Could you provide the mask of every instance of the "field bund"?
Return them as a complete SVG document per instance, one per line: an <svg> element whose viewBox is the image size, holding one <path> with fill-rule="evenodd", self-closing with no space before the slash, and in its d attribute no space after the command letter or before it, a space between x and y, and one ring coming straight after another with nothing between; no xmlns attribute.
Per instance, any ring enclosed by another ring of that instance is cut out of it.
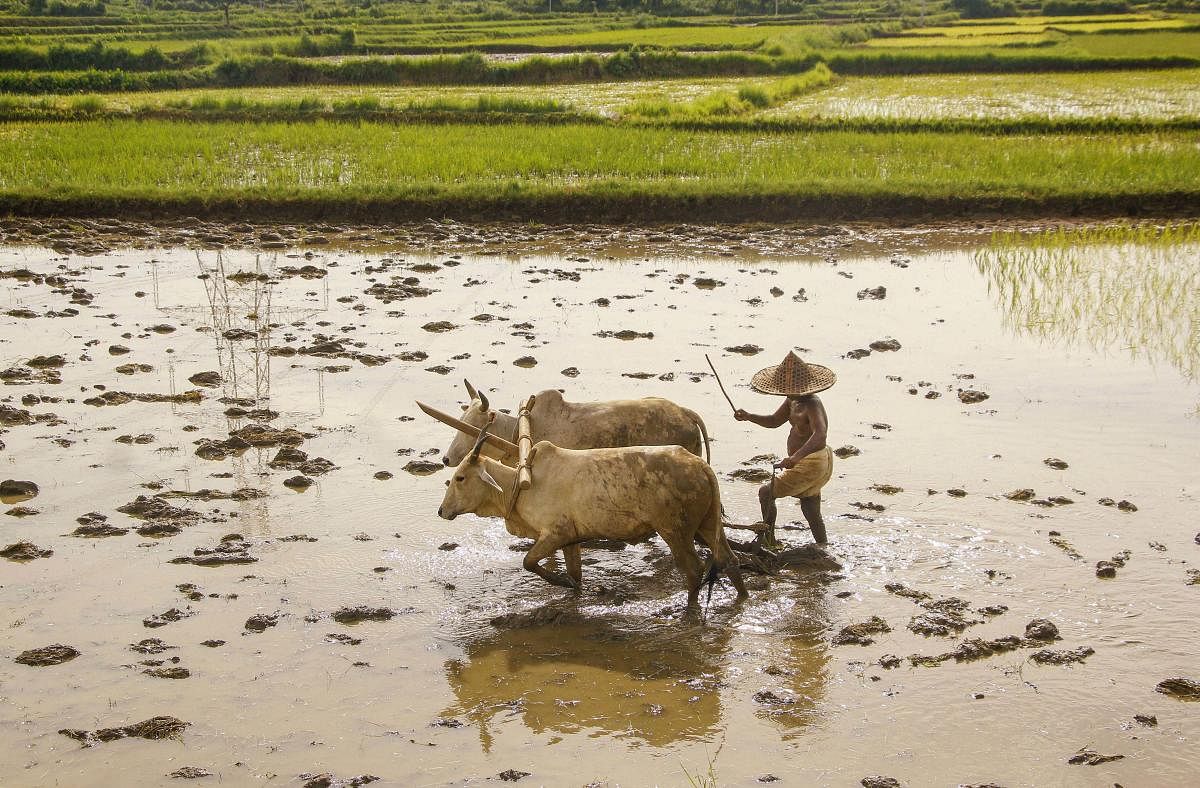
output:
<svg viewBox="0 0 1200 788"><path fill-rule="evenodd" d="M527 220L670 220L780 220L814 218L907 219L1009 215L1043 216L1176 215L1194 213L1200 202L1200 134L1188 130L1133 134L1014 134L722 131L649 126L578 124L447 125L360 123L229 123L114 120L71 123L9 123L0 136L0 211L28 215L242 215L247 209L272 218L408 219L441 216Z"/></svg>

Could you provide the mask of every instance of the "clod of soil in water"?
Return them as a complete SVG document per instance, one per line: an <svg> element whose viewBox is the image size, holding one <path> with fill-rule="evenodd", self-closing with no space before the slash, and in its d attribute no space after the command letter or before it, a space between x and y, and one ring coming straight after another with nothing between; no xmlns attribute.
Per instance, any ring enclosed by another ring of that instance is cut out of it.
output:
<svg viewBox="0 0 1200 788"><path fill-rule="evenodd" d="M857 456L861 454L861 450L852 445L845 445L833 451L836 456L842 459L853 456Z"/></svg>
<svg viewBox="0 0 1200 788"><path fill-rule="evenodd" d="M1046 466L1058 470L1066 470L1069 466L1066 461L1056 458L1045 458L1043 461Z"/></svg>
<svg viewBox="0 0 1200 788"><path fill-rule="evenodd" d="M158 678L173 679L185 679L190 677L190 672L187 668L176 666L171 667L150 668L141 672L147 675Z"/></svg>
<svg viewBox="0 0 1200 788"><path fill-rule="evenodd" d="M365 621L388 621L396 615L396 611L384 607L374 608L367 606L358 606L354 607L343 607L332 614L332 618L339 623L348 625L355 624Z"/></svg>
<svg viewBox="0 0 1200 788"><path fill-rule="evenodd" d="M763 351L762 347L752 344L744 344L740 345L727 347L724 349L728 352L749 356L755 355Z"/></svg>
<svg viewBox="0 0 1200 788"><path fill-rule="evenodd" d="M161 614L155 614L143 620L143 625L148 628L156 628L196 615L195 611L188 608L185 612L173 607Z"/></svg>
<svg viewBox="0 0 1200 788"><path fill-rule="evenodd" d="M865 788L901 788L901 783L895 779L890 777L874 775L862 778L861 785Z"/></svg>
<svg viewBox="0 0 1200 788"><path fill-rule="evenodd" d="M122 355L127 354L132 351L127 347L115 344L108 347L108 351L110 355Z"/></svg>
<svg viewBox="0 0 1200 788"><path fill-rule="evenodd" d="M118 536L122 536L128 533L129 529L117 527L106 523L98 523L96 524L81 525L68 535L83 538L104 538Z"/></svg>
<svg viewBox="0 0 1200 788"><path fill-rule="evenodd" d="M432 474L442 470L444 466L441 464L423 460L412 460L402 467L408 473L419 476L424 476Z"/></svg>
<svg viewBox="0 0 1200 788"><path fill-rule="evenodd" d="M897 351L901 348L901 343L894 339L888 338L874 341L869 344L870 349L878 352Z"/></svg>
<svg viewBox="0 0 1200 788"><path fill-rule="evenodd" d="M216 648L224 645L226 641L222 640L212 639L201 641L201 645L210 648Z"/></svg>
<svg viewBox="0 0 1200 788"><path fill-rule="evenodd" d="M884 588L890 593L898 596L912 599L919 602L925 601L931 598L931 595L925 592L909 588L901 583L894 582L885 584Z"/></svg>
<svg viewBox="0 0 1200 788"><path fill-rule="evenodd" d="M1045 619L1035 619L1028 622L1025 628L1025 637L1029 639L1034 640L1050 642L1061 639L1056 625Z"/></svg>
<svg viewBox="0 0 1200 788"><path fill-rule="evenodd" d="M13 500L6 500L5 503L15 503L19 500L26 500L37 496L39 492L39 488L37 484L31 481L7 479L0 482L0 497Z"/></svg>
<svg viewBox="0 0 1200 788"><path fill-rule="evenodd" d="M1172 677L1159 682L1155 688L1157 692L1182 700L1196 701L1200 699L1200 682L1184 677Z"/></svg>
<svg viewBox="0 0 1200 788"><path fill-rule="evenodd" d="M841 629L831 642L835 645L869 645L875 641L870 635L890 632L891 628L885 621L877 616L873 616L867 621L849 625Z"/></svg>
<svg viewBox="0 0 1200 788"><path fill-rule="evenodd" d="M580 370L576 367L571 366L562 370L560 374L572 378L576 377L580 374ZM1200 535L1197 536L1200 538Z"/></svg>
<svg viewBox="0 0 1200 788"><path fill-rule="evenodd" d="M457 325L448 321L437 321L424 324L421 328L427 332L436 333L441 333L450 331L459 327Z"/></svg>
<svg viewBox="0 0 1200 788"><path fill-rule="evenodd" d="M887 495L894 495L903 492L903 488L888 484L876 484L869 487L871 489Z"/></svg>
<svg viewBox="0 0 1200 788"><path fill-rule="evenodd" d="M762 483L768 481L772 476L771 472L762 468L743 468L732 471L728 474L731 479L740 480L753 483Z"/></svg>
<svg viewBox="0 0 1200 788"><path fill-rule="evenodd" d="M513 362L514 366L525 368L531 368L537 365L537 360L532 356L522 356Z"/></svg>
<svg viewBox="0 0 1200 788"><path fill-rule="evenodd" d="M5 512L6 515L20 518L38 515L40 510L22 506L18 506L10 509Z"/></svg>
<svg viewBox="0 0 1200 788"><path fill-rule="evenodd" d="M78 657L80 653L75 647L59 644L54 644L48 646L24 651L14 659L15 663L33 666L49 666L61 664Z"/></svg>
<svg viewBox="0 0 1200 788"><path fill-rule="evenodd" d="M130 725L114 728L107 728L91 731L76 729L60 729L59 733L82 743L86 746L93 746L98 743L112 741L123 738L132 737L156 740L171 738L178 738L190 723L168 716L158 716Z"/></svg>
<svg viewBox="0 0 1200 788"><path fill-rule="evenodd" d="M1039 664L1046 664L1061 665L1081 663L1094 653L1094 649L1084 646L1071 650L1056 650L1044 649L1030 654L1030 659Z"/></svg>
<svg viewBox="0 0 1200 788"><path fill-rule="evenodd" d="M252 632L263 632L268 628L276 626L281 615L277 613L275 614L256 614L248 618L244 625L245 629Z"/></svg>
<svg viewBox="0 0 1200 788"><path fill-rule="evenodd" d="M1032 499L1036 496L1034 490L1029 488L1023 488L1021 489L1017 489L1005 494L1004 497L1009 500L1016 501L1027 501Z"/></svg>
<svg viewBox="0 0 1200 788"><path fill-rule="evenodd" d="M393 478L393 475L390 471L382 470L377 472L372 476L377 480L385 481Z"/></svg>
<svg viewBox="0 0 1200 788"><path fill-rule="evenodd" d="M1068 759L1068 763L1074 765L1098 765L1123 759L1125 756L1120 754L1112 755L1104 755L1084 747Z"/></svg>
<svg viewBox="0 0 1200 788"><path fill-rule="evenodd" d="M22 562L31 561L40 558L45 558L53 555L53 550L48 548L43 549L30 542L25 541L8 545L0 551L0 556L12 561Z"/></svg>
<svg viewBox="0 0 1200 788"><path fill-rule="evenodd" d="M530 773L512 769L508 769L498 774L499 780L514 782L532 774Z"/></svg>
<svg viewBox="0 0 1200 788"><path fill-rule="evenodd" d="M297 475L284 480L283 485L294 489L305 489L314 484L314 480L308 477L301 475Z"/></svg>
<svg viewBox="0 0 1200 788"><path fill-rule="evenodd" d="M170 649L177 649L177 646L170 645L157 638L148 638L142 640L135 644L130 644L130 649L138 653L147 654L158 654Z"/></svg>
<svg viewBox="0 0 1200 788"><path fill-rule="evenodd" d="M166 775L171 778L192 779L212 776L213 772L207 769L200 767L188 766L184 766Z"/></svg>
<svg viewBox="0 0 1200 788"><path fill-rule="evenodd" d="M1133 720L1139 724L1148 727L1157 727L1158 723L1156 715L1135 714Z"/></svg>
<svg viewBox="0 0 1200 788"><path fill-rule="evenodd" d="M197 373L189 377L188 381L194 385L209 388L213 388L219 386L223 382L223 378L219 372L211 371L206 371Z"/></svg>

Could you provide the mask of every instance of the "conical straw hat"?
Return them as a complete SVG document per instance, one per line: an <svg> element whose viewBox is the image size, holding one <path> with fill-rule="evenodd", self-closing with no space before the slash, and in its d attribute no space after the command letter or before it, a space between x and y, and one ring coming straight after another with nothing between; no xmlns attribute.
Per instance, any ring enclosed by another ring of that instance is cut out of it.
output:
<svg viewBox="0 0 1200 788"><path fill-rule="evenodd" d="M789 352L782 363L758 371L751 379L751 387L759 393L790 396L799 396L816 393L830 388L836 381L836 376L829 368L816 364L806 363L793 352Z"/></svg>

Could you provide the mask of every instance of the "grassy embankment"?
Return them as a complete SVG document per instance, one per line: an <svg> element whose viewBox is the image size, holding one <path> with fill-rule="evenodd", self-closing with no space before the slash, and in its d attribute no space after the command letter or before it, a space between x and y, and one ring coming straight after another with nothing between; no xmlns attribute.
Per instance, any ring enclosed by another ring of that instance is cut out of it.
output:
<svg viewBox="0 0 1200 788"><path fill-rule="evenodd" d="M538 127L534 145L528 127L390 125L290 124L178 124L154 121L111 121L66 125L12 124L0 143L0 209L18 213L204 213L298 217L409 218L440 215L569 221L573 219L791 219L812 216L851 218L916 217L936 211L939 215L1171 212L1191 210L1200 202L1200 156L1193 134L1063 136L1048 143L1027 138L927 133L893 135L836 132L762 137L734 132L583 126Z"/></svg>

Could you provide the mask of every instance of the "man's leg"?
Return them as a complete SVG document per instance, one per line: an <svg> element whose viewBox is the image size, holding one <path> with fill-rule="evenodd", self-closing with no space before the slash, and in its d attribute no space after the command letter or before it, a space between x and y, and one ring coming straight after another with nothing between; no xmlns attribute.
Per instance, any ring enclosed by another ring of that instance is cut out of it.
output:
<svg viewBox="0 0 1200 788"><path fill-rule="evenodd" d="M774 549L777 545L775 534L775 525L777 517L777 507L775 501L773 484L765 484L759 488L759 496L762 519L768 527L756 536L756 540L760 545L769 549Z"/></svg>
<svg viewBox="0 0 1200 788"><path fill-rule="evenodd" d="M818 494L800 499L801 508L817 544L824 545L828 544L826 531L821 512L821 497L819 491Z"/></svg>

